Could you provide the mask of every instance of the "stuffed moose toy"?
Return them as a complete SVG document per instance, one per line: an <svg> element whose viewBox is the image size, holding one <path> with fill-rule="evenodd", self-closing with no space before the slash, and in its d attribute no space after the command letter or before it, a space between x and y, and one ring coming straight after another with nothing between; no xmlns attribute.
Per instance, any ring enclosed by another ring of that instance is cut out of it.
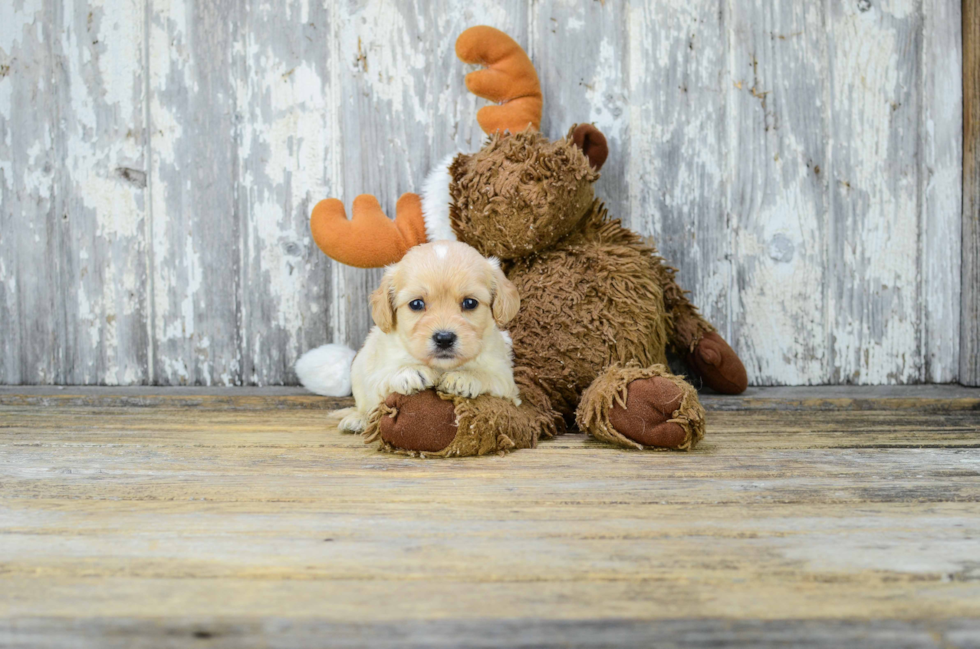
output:
<svg viewBox="0 0 980 649"><path fill-rule="evenodd" d="M380 267L398 261L410 247L433 240L453 239L465 242L486 256L495 256L521 295L521 309L508 328L513 341L515 379L521 391L521 404L486 395L471 399L428 390L408 396L393 393L373 414L365 432L366 442L379 441L382 450L429 456L469 456L535 447L539 439L554 437L573 424L597 440L628 449L692 449L704 435L704 412L694 388L667 369L667 345L686 361L692 373L714 390L735 395L747 387L746 371L735 353L693 306L675 280L675 271L639 236L609 217L592 189L609 151L603 134L591 124L574 125L565 137L552 142L538 131L543 100L536 71L523 49L505 33L485 25L467 29L457 40L456 53L463 62L485 66L465 77L468 90L497 104L481 108L476 118L489 137L478 153L453 155L427 177L422 195L404 194L397 203L395 221L387 219L375 197L363 195L354 199L352 220L347 219L342 202L332 198L318 203L310 219L313 238L324 253L342 263L358 267ZM333 364L349 374L349 354Z"/></svg>

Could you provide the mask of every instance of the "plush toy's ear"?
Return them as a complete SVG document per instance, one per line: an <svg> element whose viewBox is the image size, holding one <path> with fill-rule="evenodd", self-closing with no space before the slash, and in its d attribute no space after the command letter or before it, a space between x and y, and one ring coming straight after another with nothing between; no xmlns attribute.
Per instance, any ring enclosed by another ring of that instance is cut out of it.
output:
<svg viewBox="0 0 980 649"><path fill-rule="evenodd" d="M520 295L513 283L506 277L501 269L497 259L491 258L490 262L493 276L493 293L491 309L495 321L498 326L504 326L516 316L520 307Z"/></svg>
<svg viewBox="0 0 980 649"><path fill-rule="evenodd" d="M395 314L393 300L393 277L394 273L393 268L387 268L384 274L380 286L370 295L370 303L373 322L385 333L391 333L395 324Z"/></svg>
<svg viewBox="0 0 980 649"><path fill-rule="evenodd" d="M597 171L601 168L608 156L608 147L606 139L599 129L590 124L581 124L574 127L571 132L571 136L575 145L579 147L585 154L589 160L591 166Z"/></svg>

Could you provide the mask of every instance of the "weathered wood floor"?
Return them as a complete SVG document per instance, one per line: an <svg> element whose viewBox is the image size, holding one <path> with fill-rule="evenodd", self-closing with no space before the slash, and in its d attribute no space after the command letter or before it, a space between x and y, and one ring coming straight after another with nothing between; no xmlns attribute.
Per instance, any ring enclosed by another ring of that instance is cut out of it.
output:
<svg viewBox="0 0 980 649"><path fill-rule="evenodd" d="M510 456L444 461L387 456L324 426L324 409L337 403L291 390L158 391L0 388L0 647L285 646L799 646L980 647L980 391L949 387L894 389L756 389L744 398L708 397L710 434L695 453L638 453L611 449L573 435Z"/></svg>

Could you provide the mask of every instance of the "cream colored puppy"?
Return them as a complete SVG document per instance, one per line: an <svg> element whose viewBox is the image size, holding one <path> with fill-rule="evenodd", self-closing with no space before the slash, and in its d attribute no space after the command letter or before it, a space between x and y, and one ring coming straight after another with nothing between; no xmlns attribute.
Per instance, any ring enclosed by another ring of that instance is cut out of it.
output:
<svg viewBox="0 0 980 649"><path fill-rule="evenodd" d="M498 328L513 319L519 309L520 299L516 288L504 275L496 259L485 259L472 247L456 241L439 241L414 247L396 264L386 269L381 284L370 298L374 325L351 367L351 387L357 405L340 422L339 428L351 432L364 431L371 413L390 393L409 395L433 387L442 392L471 398L483 394L509 399L520 405L518 390L513 378L512 351L509 337Z"/></svg>

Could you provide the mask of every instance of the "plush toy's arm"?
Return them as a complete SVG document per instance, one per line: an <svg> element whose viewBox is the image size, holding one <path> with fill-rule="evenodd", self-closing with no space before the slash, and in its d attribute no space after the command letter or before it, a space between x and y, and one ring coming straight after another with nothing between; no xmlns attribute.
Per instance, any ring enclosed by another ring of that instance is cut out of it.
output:
<svg viewBox="0 0 980 649"><path fill-rule="evenodd" d="M335 199L327 199L319 202L312 211L310 227L314 240L323 252L334 259L348 265L364 268L380 267L397 262L412 246L427 242L420 197L416 194L406 193L399 200L396 206L396 218L393 222L385 216L376 198L369 195L361 195L355 198L353 205L353 218L348 221L342 201Z"/></svg>
<svg viewBox="0 0 980 649"><path fill-rule="evenodd" d="M673 322L673 334L671 338L671 342L677 353L683 355L692 351L705 334L716 331L714 327L702 317L697 308L690 301L686 292L676 282L676 269L668 265L661 259L658 275L659 282L663 290L665 307Z"/></svg>
<svg viewBox="0 0 980 649"><path fill-rule="evenodd" d="M663 289L665 306L673 324L671 342L675 350L687 363L692 371L702 379L704 383L716 391L728 394L739 394L747 388L747 376L744 366L734 351L728 344L703 317L688 298L686 293L675 281L676 270L661 262L660 281Z"/></svg>

